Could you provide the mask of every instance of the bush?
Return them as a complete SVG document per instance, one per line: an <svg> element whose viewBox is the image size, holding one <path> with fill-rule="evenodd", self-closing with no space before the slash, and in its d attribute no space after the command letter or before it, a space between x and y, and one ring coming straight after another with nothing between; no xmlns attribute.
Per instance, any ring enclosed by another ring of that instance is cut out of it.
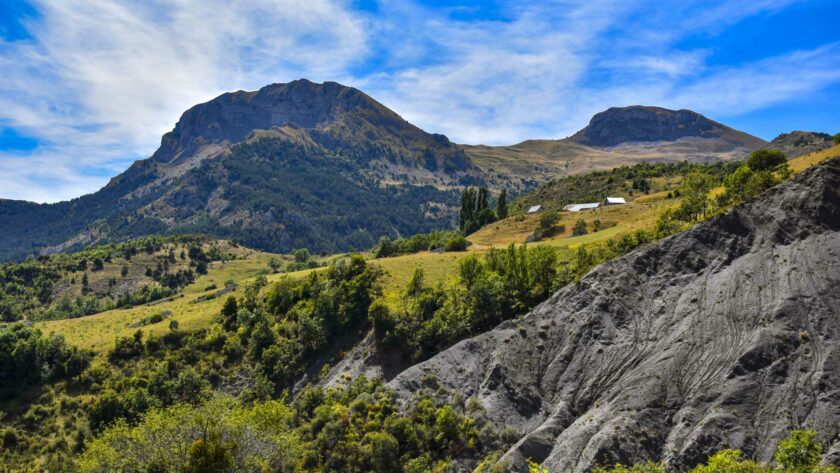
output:
<svg viewBox="0 0 840 473"><path fill-rule="evenodd" d="M543 229L544 233L550 231L556 224L559 220L559 215L556 211L552 210L548 210L541 214L539 218L539 226Z"/></svg>
<svg viewBox="0 0 840 473"><path fill-rule="evenodd" d="M305 248L303 248L294 250L292 254L293 254L295 261L299 263L303 263L307 262L310 258L310 252Z"/></svg>
<svg viewBox="0 0 840 473"><path fill-rule="evenodd" d="M780 441L774 457L778 466L785 471L802 472L810 472L818 465L823 451L822 445L814 439L816 432L812 430L794 430L788 439Z"/></svg>
<svg viewBox="0 0 840 473"><path fill-rule="evenodd" d="M581 219L578 219L574 227L572 232L574 236L576 236L585 235L587 232L587 228L586 223L583 218L579 218Z"/></svg>
<svg viewBox="0 0 840 473"><path fill-rule="evenodd" d="M143 336L142 331L138 330L132 337L120 337L116 339L114 348L109 352L108 357L111 362L116 362L139 357L143 352L144 347L142 339Z"/></svg>
<svg viewBox="0 0 840 473"><path fill-rule="evenodd" d="M466 239L462 236L456 236L447 240L445 247L445 252L464 251L467 249L468 243Z"/></svg>
<svg viewBox="0 0 840 473"><path fill-rule="evenodd" d="M785 153L779 150L771 149L761 149L750 154L747 160L747 166L754 171L765 171L773 169L787 162L787 159Z"/></svg>

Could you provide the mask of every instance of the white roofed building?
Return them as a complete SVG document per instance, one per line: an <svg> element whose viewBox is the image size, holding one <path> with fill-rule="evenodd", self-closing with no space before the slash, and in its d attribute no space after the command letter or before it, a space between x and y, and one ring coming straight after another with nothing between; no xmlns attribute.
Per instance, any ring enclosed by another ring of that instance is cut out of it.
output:
<svg viewBox="0 0 840 473"><path fill-rule="evenodd" d="M583 210L592 210L597 209L601 205L599 201L594 203L571 204L564 207L567 210L571 212L577 212Z"/></svg>
<svg viewBox="0 0 840 473"><path fill-rule="evenodd" d="M527 212L527 214L533 214L539 212L542 208L542 206L540 205L536 205L531 207L530 207Z"/></svg>
<svg viewBox="0 0 840 473"><path fill-rule="evenodd" d="M625 199L622 197L606 197L605 202L604 200L604 205L622 205L627 203Z"/></svg>

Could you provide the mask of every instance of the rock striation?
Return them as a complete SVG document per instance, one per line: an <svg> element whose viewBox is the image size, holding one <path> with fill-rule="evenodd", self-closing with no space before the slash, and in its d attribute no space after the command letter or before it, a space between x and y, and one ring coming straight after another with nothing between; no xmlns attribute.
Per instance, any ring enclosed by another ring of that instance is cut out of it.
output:
<svg viewBox="0 0 840 473"><path fill-rule="evenodd" d="M389 385L406 397L434 375L440 384L480 401L499 427L508 426L521 434L503 457L512 471L527 471L524 460L531 458L554 471L584 471L594 466L662 459L676 469L698 464L720 448L739 448L751 457L771 461L776 443L792 429L806 427L817 430L826 448L824 461L840 464L840 188L840 159L835 158L712 220L595 268L577 284L566 287L522 318L506 322L491 331L458 344L397 376Z"/></svg>

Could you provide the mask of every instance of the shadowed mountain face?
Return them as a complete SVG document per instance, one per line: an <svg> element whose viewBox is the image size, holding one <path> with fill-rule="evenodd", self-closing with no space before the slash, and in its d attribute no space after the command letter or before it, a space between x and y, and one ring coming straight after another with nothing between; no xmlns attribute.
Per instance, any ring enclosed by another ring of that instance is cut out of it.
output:
<svg viewBox="0 0 840 473"><path fill-rule="evenodd" d="M565 288L523 318L506 322L489 332L463 342L397 376L390 384L406 397L436 376L440 384L480 401L497 424L519 430L520 440L502 457L517 471L526 471L524 459L533 458L554 471L581 471L598 464L605 465L662 459L678 470L698 463L720 448L737 448L761 460L771 460L775 444L792 429L810 427L820 433L827 461L840 462L840 412L836 408L840 393L840 184L840 159L834 159L711 221L597 267L577 284Z"/></svg>

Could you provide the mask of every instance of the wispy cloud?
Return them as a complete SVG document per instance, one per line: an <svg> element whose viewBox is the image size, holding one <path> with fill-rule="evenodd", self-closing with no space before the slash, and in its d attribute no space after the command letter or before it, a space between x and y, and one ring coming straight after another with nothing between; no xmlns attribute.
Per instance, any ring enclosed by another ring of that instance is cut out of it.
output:
<svg viewBox="0 0 840 473"><path fill-rule="evenodd" d="M692 0L668 5L648 0L617 2L606 0L504 1L494 3L494 15L481 16L481 7L432 8L411 0L381 0L373 13L356 10L350 0L191 0L136 2L129 0L38 0L32 3L39 15L24 25L32 37L0 44L0 124L37 139L39 147L26 151L0 150L0 197L53 201L95 190L132 161L150 155L184 109L229 90L258 88L266 84L304 77L319 81L334 80L361 88L417 125L465 143L510 144L527 138L568 136L586 123L591 115L610 106L644 103L697 110L717 118L781 103L840 83L840 45L828 44L809 50L789 51L725 66L708 61L713 51L685 45L685 38L715 35L749 17L774 14L791 6L792 0L722 1L713 4Z"/></svg>
<svg viewBox="0 0 840 473"><path fill-rule="evenodd" d="M40 15L25 25L33 38L0 45L0 67L5 73L0 85L0 123L37 138L42 145L19 167L21 156L0 151L3 171L0 175L0 197L51 200L77 195L82 186L91 191L108 180L104 177L80 177L79 170L102 174L123 168L130 160L150 155L162 134L170 129L184 110L228 90L253 89L272 82L303 76L324 80L339 76L366 52L366 40L364 19L346 8L344 2L329 0L261 0L245 2L218 0L190 0L142 2L127 0L39 0L34 5Z"/></svg>

